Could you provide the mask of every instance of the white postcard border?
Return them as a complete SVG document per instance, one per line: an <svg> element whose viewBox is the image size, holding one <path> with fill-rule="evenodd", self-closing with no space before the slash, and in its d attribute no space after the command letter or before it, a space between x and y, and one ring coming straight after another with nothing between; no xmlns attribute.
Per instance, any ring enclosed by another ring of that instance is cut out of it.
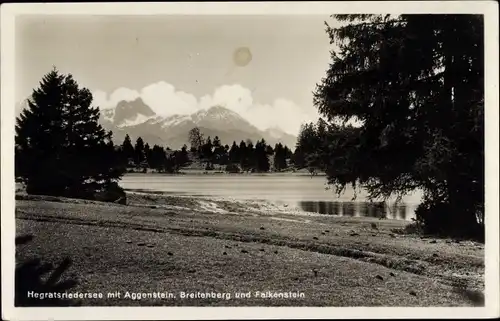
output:
<svg viewBox="0 0 500 321"><path fill-rule="evenodd" d="M2 317L8 320L86 320L185 319L242 319L281 318L295 319L342 318L446 318L450 317L475 318L499 316L499 274L498 139L498 67L498 3L493 1L363 1L340 2L284 2L192 3L72 3L2 4L1 11L1 165L2 255ZM252 14L279 15L324 14L327 13L453 13L484 14L485 42L485 114L486 128L485 147L486 191L485 308L394 308L390 307L350 308L317 308L213 307L91 307L67 308L14 308L14 236L15 226L14 209L15 205L14 194L14 118L15 16L20 15L147 15L174 14L211 15L216 14L247 15Z"/></svg>

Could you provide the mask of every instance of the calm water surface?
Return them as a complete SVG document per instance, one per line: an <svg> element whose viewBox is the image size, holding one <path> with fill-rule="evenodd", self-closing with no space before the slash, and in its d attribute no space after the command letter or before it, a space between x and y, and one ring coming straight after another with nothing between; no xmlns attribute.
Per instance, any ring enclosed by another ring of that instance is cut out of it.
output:
<svg viewBox="0 0 500 321"><path fill-rule="evenodd" d="M311 177L307 175L296 174L276 175L189 175L132 174L128 174L123 177L121 184L125 189L135 189L187 195L219 196L245 200L263 200L281 204L285 203L293 206L297 206L306 211L329 215L385 217L395 219L410 220L414 215L414 211L420 200L421 195L417 193L405 197L401 203L395 205L393 200L386 204L379 202L368 202L364 192L358 192L357 198L353 201L354 191L348 188L344 194L339 197L331 190L327 189L326 177L322 176Z"/></svg>

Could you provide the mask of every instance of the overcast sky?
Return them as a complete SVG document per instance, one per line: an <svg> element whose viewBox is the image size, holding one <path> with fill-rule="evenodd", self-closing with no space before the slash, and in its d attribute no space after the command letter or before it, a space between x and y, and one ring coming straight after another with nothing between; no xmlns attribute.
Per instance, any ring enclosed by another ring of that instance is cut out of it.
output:
<svg viewBox="0 0 500 321"><path fill-rule="evenodd" d="M329 63L331 46L324 30L324 21L332 21L328 16L192 16L24 16L16 18L16 99L20 101L28 96L44 74L54 65L63 73L71 73L80 84L90 89L94 95L94 103L102 108L114 107L118 101L134 99L140 97L160 115L186 114L218 104L223 105L239 113L261 129L277 126L290 133L296 134L302 121L317 119L317 113L312 104L312 91L324 75ZM247 65L237 66L234 55L238 48L248 48L252 57L240 56L240 60Z"/></svg>

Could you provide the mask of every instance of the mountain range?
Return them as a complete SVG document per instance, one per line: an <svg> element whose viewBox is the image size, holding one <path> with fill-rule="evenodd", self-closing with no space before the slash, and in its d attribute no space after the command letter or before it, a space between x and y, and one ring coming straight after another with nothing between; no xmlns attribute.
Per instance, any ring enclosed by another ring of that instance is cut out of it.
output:
<svg viewBox="0 0 500 321"><path fill-rule="evenodd" d="M214 106L205 110L201 110L189 115L173 115L164 117L156 114L141 98L131 101L121 101L113 108L101 110L100 124L106 129L113 131L113 139L116 144L121 144L127 133L134 142L138 137L142 137L144 141L152 145L156 144L176 149L180 148L186 143L189 147L188 133L193 127L198 127L205 137L213 137L218 136L222 143L231 145L234 140L239 144L240 141L250 139L255 144L257 140L264 138L267 143L272 146L280 142L293 150L298 139L294 136L286 133L277 127L261 130L254 126L239 114L221 106ZM18 113L28 104L23 100L16 108Z"/></svg>

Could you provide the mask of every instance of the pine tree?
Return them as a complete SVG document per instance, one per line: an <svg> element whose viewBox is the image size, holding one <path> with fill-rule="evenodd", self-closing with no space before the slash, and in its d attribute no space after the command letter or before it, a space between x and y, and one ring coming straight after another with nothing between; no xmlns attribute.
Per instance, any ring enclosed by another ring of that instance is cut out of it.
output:
<svg viewBox="0 0 500 321"><path fill-rule="evenodd" d="M255 165L254 163L254 168L259 172L268 172L270 168L269 160L267 151L266 147L268 146L263 138L262 140L258 141L255 147L254 157Z"/></svg>
<svg viewBox="0 0 500 321"><path fill-rule="evenodd" d="M150 167L150 161L149 163L151 156L151 149L148 143L147 142L144 146L144 153L145 157L144 162L145 162L147 167Z"/></svg>
<svg viewBox="0 0 500 321"><path fill-rule="evenodd" d="M215 136L213 143L212 163L214 164L223 165L225 157L225 149L223 145L222 145L218 136Z"/></svg>
<svg viewBox="0 0 500 321"><path fill-rule="evenodd" d="M143 167L145 159L145 153L144 142L142 138L140 137L138 137L134 148L134 160L137 167Z"/></svg>
<svg viewBox="0 0 500 321"><path fill-rule="evenodd" d="M243 171L248 171L250 167L249 160L250 159L249 154L250 153L246 144L245 141L242 140L239 145L239 152L240 166Z"/></svg>
<svg viewBox="0 0 500 321"><path fill-rule="evenodd" d="M301 146L297 145L295 150L291 158L291 161L295 169L301 169L305 167L305 154L302 150Z"/></svg>
<svg viewBox="0 0 500 321"><path fill-rule="evenodd" d="M166 159L166 156L164 148L158 145L154 145L150 153L150 159L149 161L150 167L160 172L163 171Z"/></svg>
<svg viewBox="0 0 500 321"><path fill-rule="evenodd" d="M202 147L202 157L206 164L206 168L209 169L213 168L212 167L213 147L212 141L210 136L209 135Z"/></svg>
<svg viewBox="0 0 500 321"><path fill-rule="evenodd" d="M112 133L106 131L99 125L98 120L100 115L98 107L92 107L92 95L88 89L80 88L71 75L61 75L55 67L52 71L45 75L40 83L39 88L33 90L32 97L28 102L28 106L16 120L15 150L16 154L16 175L26 184L27 192L33 194L60 195L74 197L93 198L97 191L112 186L117 187L116 183L123 174L123 169L119 165L119 159L113 144L111 143Z"/></svg>
<svg viewBox="0 0 500 321"><path fill-rule="evenodd" d="M181 168L188 165L190 161L187 149L188 149L187 145L183 145L183 146L177 156L177 163L179 167L180 168Z"/></svg>
<svg viewBox="0 0 500 321"><path fill-rule="evenodd" d="M114 151L108 156L112 159L106 160L106 161L113 166L118 170L124 173L125 172L127 167L127 163L124 157L123 158L123 153L120 145L116 146L111 138L113 136L113 132L109 131L110 138L107 142L107 147L109 151Z"/></svg>
<svg viewBox="0 0 500 321"><path fill-rule="evenodd" d="M131 165L135 163L135 151L131 141L130 135L126 134L124 141L123 141L121 150L124 158L126 160L126 164L130 166Z"/></svg>
<svg viewBox="0 0 500 321"><path fill-rule="evenodd" d="M302 154L296 155L298 156L296 165L301 165L297 168L302 168L307 167L312 175L316 173L318 169L323 168L322 164L323 154L322 155L323 145L322 147L323 138L319 137L315 124L311 122L303 124L299 132L296 150Z"/></svg>
<svg viewBox="0 0 500 321"><path fill-rule="evenodd" d="M165 172L170 173L175 173L177 170L176 165L177 167L176 162L174 152L173 152L166 155L165 162L163 166Z"/></svg>
<svg viewBox="0 0 500 321"><path fill-rule="evenodd" d="M240 162L240 149L238 145L237 145L235 141L234 140L230 150L229 151L229 159L230 163L235 164L239 164Z"/></svg>
<svg viewBox="0 0 500 321"><path fill-rule="evenodd" d="M253 143L250 139L246 139L246 146L244 160L244 168L247 172L248 171L255 169L255 149Z"/></svg>
<svg viewBox="0 0 500 321"><path fill-rule="evenodd" d="M339 50L332 53L332 62L326 74L314 93L314 104L322 115L337 126L329 130L332 134L326 171L330 181L340 191L348 184L358 184L367 189L371 197L402 196L418 188L424 192L424 200L416 212L418 221L430 233L476 235L484 233L484 227L478 217L484 215L484 36L483 15L432 15L338 15L333 17L342 22L342 26L334 28L327 26L326 30L332 42L337 44Z"/></svg>
<svg viewBox="0 0 500 321"><path fill-rule="evenodd" d="M276 171L280 171L286 168L286 159L285 150L282 144L280 143L279 143L275 145L274 152L275 150L274 159L274 166Z"/></svg>
<svg viewBox="0 0 500 321"><path fill-rule="evenodd" d="M266 153L270 156L274 154L274 148L273 150L272 146L268 145L266 147Z"/></svg>

